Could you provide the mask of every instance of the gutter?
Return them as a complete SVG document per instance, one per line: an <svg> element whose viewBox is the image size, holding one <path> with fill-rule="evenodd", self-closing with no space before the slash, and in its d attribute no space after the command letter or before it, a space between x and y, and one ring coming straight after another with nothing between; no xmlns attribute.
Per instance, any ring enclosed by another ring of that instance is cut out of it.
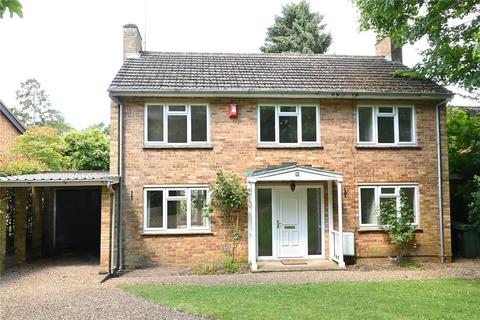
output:
<svg viewBox="0 0 480 320"><path fill-rule="evenodd" d="M441 106L446 104L451 98L451 97L442 101L436 105L436 133L437 155L437 172L438 196L439 219L440 243L440 261L443 265L445 261L444 242L444 234L443 211L443 188L442 184L443 178L442 172L441 143L441 133L440 116Z"/></svg>
<svg viewBox="0 0 480 320"><path fill-rule="evenodd" d="M428 100L433 100L446 99L451 97L453 93L395 93L387 92L383 93L373 92L328 92L314 91L310 92L286 91L282 92L270 91L236 90L230 91L194 91L172 90L167 91L149 90L118 90L109 88L110 95L115 102L119 98L116 97L126 96L149 97L236 97L240 98L243 97L250 98L254 97L259 98L311 98L348 99L354 98L357 99L380 99L392 100L405 99Z"/></svg>

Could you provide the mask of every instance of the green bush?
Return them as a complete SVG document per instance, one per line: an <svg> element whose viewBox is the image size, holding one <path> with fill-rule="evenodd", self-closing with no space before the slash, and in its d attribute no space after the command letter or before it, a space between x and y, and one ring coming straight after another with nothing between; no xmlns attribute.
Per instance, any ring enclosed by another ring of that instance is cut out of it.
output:
<svg viewBox="0 0 480 320"><path fill-rule="evenodd" d="M480 176L475 176L474 179L475 190L470 194L470 201L468 205L469 221L472 224L476 226L480 226Z"/></svg>

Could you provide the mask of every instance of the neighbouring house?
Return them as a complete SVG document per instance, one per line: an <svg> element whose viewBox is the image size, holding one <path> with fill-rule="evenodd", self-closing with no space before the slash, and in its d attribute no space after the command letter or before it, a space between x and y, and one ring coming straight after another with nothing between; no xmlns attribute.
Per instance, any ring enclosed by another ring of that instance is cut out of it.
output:
<svg viewBox="0 0 480 320"><path fill-rule="evenodd" d="M0 164L8 161L11 157L9 153L9 150L15 138L20 135L24 133L26 129L22 123L18 119L5 105L0 99Z"/></svg>
<svg viewBox="0 0 480 320"><path fill-rule="evenodd" d="M99 242L100 268L113 274L118 268L155 265L170 266L190 266L223 258L227 230L222 218L215 210L209 219L202 216L202 208L210 202L209 186L215 182L217 169L235 173L249 189L248 207L241 214L242 240L238 249L253 270L262 269L266 262L292 260L333 261L343 268L347 256L361 263L384 262L395 251L377 220L376 209L382 201L398 201L400 192L404 191L415 214L415 243L407 253L414 258L431 261L451 261L451 247L446 122L445 106L452 93L431 81L393 76L395 70L407 68L401 64L401 51L393 49L388 39L377 45L377 56L350 56L303 54L253 54L143 52L140 33L135 25L124 25L124 63L108 88L111 99L111 172L87 177L87 182L101 188L101 198ZM0 190L26 187L60 190L62 183L78 186L83 180L79 173L65 178L58 173L56 177L32 176L0 178ZM56 243L50 238L42 242Z"/></svg>

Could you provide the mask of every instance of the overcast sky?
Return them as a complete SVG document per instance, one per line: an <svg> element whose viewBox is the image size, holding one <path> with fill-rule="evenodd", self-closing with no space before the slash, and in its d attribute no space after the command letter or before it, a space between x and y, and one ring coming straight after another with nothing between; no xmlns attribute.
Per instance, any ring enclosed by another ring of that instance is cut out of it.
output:
<svg viewBox="0 0 480 320"><path fill-rule="evenodd" d="M145 14L145 0L86 0L82 1L48 0L22 0L24 11L24 19L16 17L10 19L6 13L0 25L0 98L8 107L16 104L15 93L21 82L29 78L36 78L49 95L53 106L63 112L67 121L75 127L80 129L102 121L109 123L109 99L106 91L110 82L122 64L122 26L127 23L137 24L143 36L145 30L145 15L147 24L147 51L235 52L258 52L265 39L266 29L273 23L274 17L289 0L165 0L159 1L147 0L147 9ZM350 0L310 0L312 9L324 15L327 26L333 37L333 41L328 54L374 55L375 35L371 32L359 32L356 11ZM420 60L417 48L409 46L404 49L404 64L411 66Z"/></svg>

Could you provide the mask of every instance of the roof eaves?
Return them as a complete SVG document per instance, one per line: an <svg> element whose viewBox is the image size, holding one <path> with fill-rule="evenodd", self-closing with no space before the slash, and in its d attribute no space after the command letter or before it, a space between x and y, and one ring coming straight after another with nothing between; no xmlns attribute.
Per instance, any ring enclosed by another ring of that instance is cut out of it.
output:
<svg viewBox="0 0 480 320"><path fill-rule="evenodd" d="M5 106L1 100L0 101L0 112L2 112L5 116L15 127L19 132L23 134L26 130L26 128L14 114Z"/></svg>

